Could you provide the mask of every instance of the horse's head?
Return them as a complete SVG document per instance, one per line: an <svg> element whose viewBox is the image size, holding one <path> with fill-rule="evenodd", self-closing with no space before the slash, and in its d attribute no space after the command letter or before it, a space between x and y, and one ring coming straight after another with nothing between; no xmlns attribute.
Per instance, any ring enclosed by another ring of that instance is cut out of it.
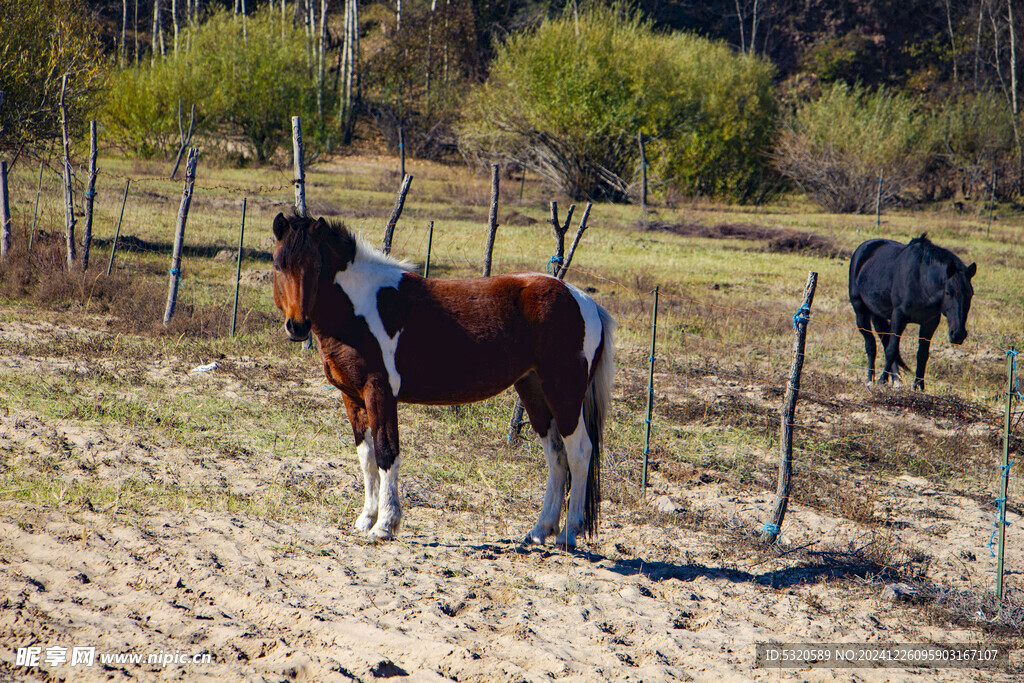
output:
<svg viewBox="0 0 1024 683"><path fill-rule="evenodd" d="M274 270L273 279L274 298L277 306L286 316L285 329L292 341L303 341L308 338L312 327L311 316L317 296L322 264L319 236L326 224L322 218L317 220L296 216L289 216L279 213L273 221L273 231L276 241L273 259Z"/></svg>
<svg viewBox="0 0 1024 683"><path fill-rule="evenodd" d="M972 263L965 267L957 261L951 261L947 267L947 274L942 303L942 313L946 316L948 325L950 342L954 344L962 344L968 335L966 327L966 322L974 292L971 281L976 272L976 264Z"/></svg>

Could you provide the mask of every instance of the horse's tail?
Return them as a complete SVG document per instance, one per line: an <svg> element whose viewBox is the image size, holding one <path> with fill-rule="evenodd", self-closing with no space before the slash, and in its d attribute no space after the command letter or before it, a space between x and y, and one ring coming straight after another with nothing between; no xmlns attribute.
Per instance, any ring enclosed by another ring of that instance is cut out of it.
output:
<svg viewBox="0 0 1024 683"><path fill-rule="evenodd" d="M603 426L611 404L611 392L614 376L614 337L615 321L605 309L598 305L599 316L602 326L602 341L598 348L600 356L594 369L590 384L584 397L583 408L583 419L592 448L588 473L584 506L584 533L591 538L596 536L598 528L600 505L600 460Z"/></svg>

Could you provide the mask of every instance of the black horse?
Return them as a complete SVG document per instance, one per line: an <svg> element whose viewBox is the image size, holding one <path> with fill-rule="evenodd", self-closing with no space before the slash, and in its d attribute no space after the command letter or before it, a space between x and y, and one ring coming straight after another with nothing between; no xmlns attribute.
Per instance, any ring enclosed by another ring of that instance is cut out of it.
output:
<svg viewBox="0 0 1024 683"><path fill-rule="evenodd" d="M971 280L976 273L976 263L966 265L949 250L934 245L924 234L905 245L891 240L873 239L862 243L853 254L850 265L849 294L856 316L856 323L865 340L865 347L868 358L868 382L873 381L876 346L871 324L880 336L885 354L885 363L880 381L898 380L898 367L907 368L899 353L900 338L909 323L920 325L914 388L924 391L923 381L931 340L942 315L946 315L951 343L959 345L967 338L966 322L973 295Z"/></svg>

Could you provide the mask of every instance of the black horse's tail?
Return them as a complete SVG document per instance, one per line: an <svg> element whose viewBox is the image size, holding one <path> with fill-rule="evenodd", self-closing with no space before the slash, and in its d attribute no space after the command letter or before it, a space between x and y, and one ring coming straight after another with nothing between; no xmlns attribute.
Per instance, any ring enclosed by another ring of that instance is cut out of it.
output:
<svg viewBox="0 0 1024 683"><path fill-rule="evenodd" d="M602 340L600 346L600 355L589 386L584 397L583 408L584 422L592 448L588 472L584 506L584 533L591 538L596 537L598 528L600 505L600 460L603 425L611 405L611 392L614 376L614 343L613 336L615 322L603 307L597 306L602 326Z"/></svg>

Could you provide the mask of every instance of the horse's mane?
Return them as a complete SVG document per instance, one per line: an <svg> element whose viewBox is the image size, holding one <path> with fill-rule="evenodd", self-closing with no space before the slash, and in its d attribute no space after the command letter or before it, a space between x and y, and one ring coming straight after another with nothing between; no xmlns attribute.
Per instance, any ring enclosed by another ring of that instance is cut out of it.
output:
<svg viewBox="0 0 1024 683"><path fill-rule="evenodd" d="M927 238L926 232L919 237L914 238L908 243L908 247L917 246L921 247L924 262L932 261L945 265L953 264L959 269L964 269L965 265L962 260L958 257L950 250L936 245Z"/></svg>
<svg viewBox="0 0 1024 683"><path fill-rule="evenodd" d="M324 219L314 229L312 237L322 251L326 250L338 254L351 254L352 262L358 257L363 263L370 262L380 266L397 268L407 272L414 266L406 260L400 260L385 254L360 235L353 232L341 220L333 219ZM307 228L318 223L316 219L300 216L293 210L285 215L291 224L305 233Z"/></svg>

